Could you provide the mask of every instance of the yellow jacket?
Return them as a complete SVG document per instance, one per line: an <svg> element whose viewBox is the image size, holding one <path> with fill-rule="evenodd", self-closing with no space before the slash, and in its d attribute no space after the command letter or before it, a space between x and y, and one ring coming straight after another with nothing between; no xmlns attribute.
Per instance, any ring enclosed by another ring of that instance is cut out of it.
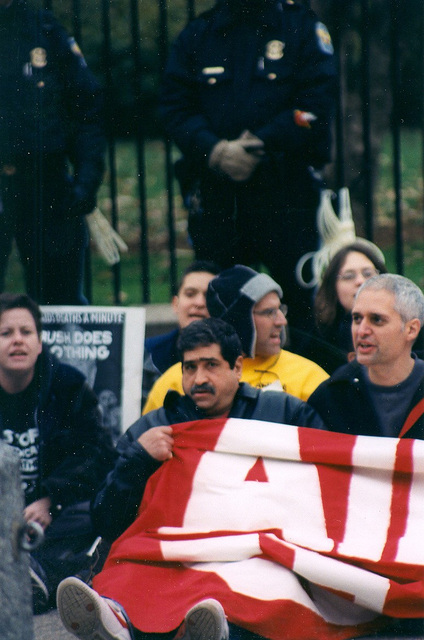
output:
<svg viewBox="0 0 424 640"><path fill-rule="evenodd" d="M242 372L241 381L259 388L268 387L272 389L283 390L292 395L306 401L319 384L330 376L318 365L312 361L298 355L282 349L278 356L248 358L244 358ZM168 369L155 383L150 392L142 413L145 414L150 411L161 407L168 390L173 389L183 395L181 363L177 363Z"/></svg>

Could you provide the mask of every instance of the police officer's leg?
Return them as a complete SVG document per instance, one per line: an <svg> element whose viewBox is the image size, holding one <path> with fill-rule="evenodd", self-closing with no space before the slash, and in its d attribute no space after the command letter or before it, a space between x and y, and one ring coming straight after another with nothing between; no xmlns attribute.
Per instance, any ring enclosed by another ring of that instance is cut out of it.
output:
<svg viewBox="0 0 424 640"><path fill-rule="evenodd" d="M44 303L43 290L43 251L44 235L43 230L45 223L46 210L51 216L51 208L47 205L53 201L48 186L54 185L60 193L64 193L63 186L56 176L50 177L44 161L40 163L38 156L28 156L19 161L16 168L14 204L15 214L15 237L22 264L24 271L27 293L39 303Z"/></svg>
<svg viewBox="0 0 424 640"><path fill-rule="evenodd" d="M296 266L300 258L306 253L317 249L318 237L316 226L316 208L318 204L318 195L304 187L302 202L297 206L287 201L286 185L279 180L277 175L258 175L251 185L249 197L244 200L244 219L249 223L249 234L253 237L255 242L257 259L267 267L271 275L283 288L284 300L289 307L289 325L309 332L313 326L312 304L313 291L300 285L296 277Z"/></svg>
<svg viewBox="0 0 424 640"><path fill-rule="evenodd" d="M39 267L39 258L40 246L38 241L40 234L40 201L38 197L39 185L37 168L31 158L25 158L16 163L13 173L7 177L8 188L4 191L5 209L10 220L13 215L13 223L14 235L23 268L27 293L34 299L38 301Z"/></svg>
<svg viewBox="0 0 424 640"><path fill-rule="evenodd" d="M313 290L302 286L297 277L296 270L300 258L306 254L317 249L318 239L315 227L315 209L308 208L289 207L284 211L273 211L271 216L274 220L274 224L269 231L270 235L274 230L274 242L266 243L261 247L261 256L264 263L269 269L271 274L283 287L285 300L290 307L290 325L305 330L311 329L313 325ZM310 282L312 274L307 274L304 270L303 275L305 281Z"/></svg>
<svg viewBox="0 0 424 640"><path fill-rule="evenodd" d="M192 209L189 213L188 228L189 234L195 253L196 259L214 260L222 266L227 267L239 261L238 249L239 245L235 224L235 207L236 201L234 184L228 179L217 176L210 171L201 178L196 200L192 204Z"/></svg>
<svg viewBox="0 0 424 640"><path fill-rule="evenodd" d="M5 280L8 262L11 251L15 227L14 222L13 195L15 192L13 187L14 181L14 177L4 173L4 169L0 167L0 258L0 292L3 292L5 287Z"/></svg>
<svg viewBox="0 0 424 640"><path fill-rule="evenodd" d="M85 256L89 235L84 217L56 219L49 215L45 222L42 241L42 290L41 299L43 304L59 304L77 305L88 304L83 292Z"/></svg>
<svg viewBox="0 0 424 640"><path fill-rule="evenodd" d="M44 304L61 304L76 305L87 304L87 300L83 294L85 252L88 245L88 231L84 216L70 216L70 203L72 196L72 181L68 174L65 158L61 156L49 156L44 159L43 170L43 190L42 197L43 217L41 247L41 292L40 301Z"/></svg>

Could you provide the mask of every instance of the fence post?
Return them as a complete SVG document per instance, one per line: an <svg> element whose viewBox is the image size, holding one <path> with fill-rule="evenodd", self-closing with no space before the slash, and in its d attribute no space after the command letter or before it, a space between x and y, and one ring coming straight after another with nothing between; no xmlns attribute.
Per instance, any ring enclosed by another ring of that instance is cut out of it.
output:
<svg viewBox="0 0 424 640"><path fill-rule="evenodd" d="M0 588L0 631L2 640L33 640L32 597L29 573L29 557L27 552L22 550L20 544L23 525L23 499L21 487L19 457L9 445L0 440Z"/></svg>

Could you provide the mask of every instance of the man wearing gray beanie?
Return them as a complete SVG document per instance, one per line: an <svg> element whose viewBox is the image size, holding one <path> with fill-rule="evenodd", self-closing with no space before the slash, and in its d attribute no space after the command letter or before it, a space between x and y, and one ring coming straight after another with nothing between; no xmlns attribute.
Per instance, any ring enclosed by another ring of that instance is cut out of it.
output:
<svg viewBox="0 0 424 640"><path fill-rule="evenodd" d="M328 374L319 366L310 360L281 348L285 338L286 318L287 308L280 303L283 293L281 287L269 276L242 265L236 265L223 271L210 281L207 292L207 306L211 317L218 317L226 321L236 329L242 344L244 355L241 380L255 387L284 391L306 401L321 382L328 378ZM171 388L183 394L181 365L178 363L169 369L157 380L150 393L143 410L143 414L162 406L166 393Z"/></svg>

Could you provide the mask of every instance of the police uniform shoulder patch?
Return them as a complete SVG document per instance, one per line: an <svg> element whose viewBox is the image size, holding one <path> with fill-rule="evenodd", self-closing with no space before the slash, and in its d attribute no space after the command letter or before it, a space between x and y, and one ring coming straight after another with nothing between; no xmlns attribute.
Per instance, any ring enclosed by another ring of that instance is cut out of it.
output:
<svg viewBox="0 0 424 640"><path fill-rule="evenodd" d="M321 50L327 54L333 54L334 50L332 42L331 37L325 24L321 22L317 22L316 25L315 30L317 38L318 45Z"/></svg>

